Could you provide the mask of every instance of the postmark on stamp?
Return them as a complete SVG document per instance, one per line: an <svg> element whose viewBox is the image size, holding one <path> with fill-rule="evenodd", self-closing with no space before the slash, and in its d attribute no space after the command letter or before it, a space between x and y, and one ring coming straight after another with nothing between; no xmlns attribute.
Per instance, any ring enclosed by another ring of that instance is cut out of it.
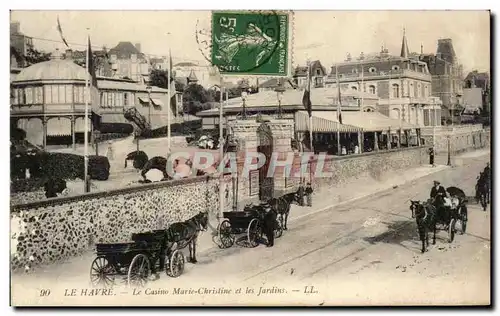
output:
<svg viewBox="0 0 500 316"><path fill-rule="evenodd" d="M290 12L272 11L240 11L234 12L224 11L212 12L210 47L210 63L218 68L223 75L266 76L290 76L291 70L291 47Z"/></svg>

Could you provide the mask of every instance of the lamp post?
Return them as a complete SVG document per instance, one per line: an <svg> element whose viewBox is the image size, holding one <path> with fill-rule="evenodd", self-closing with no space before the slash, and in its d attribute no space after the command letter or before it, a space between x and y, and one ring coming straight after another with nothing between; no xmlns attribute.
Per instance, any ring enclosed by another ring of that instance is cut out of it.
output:
<svg viewBox="0 0 500 316"><path fill-rule="evenodd" d="M283 96L285 89L280 81L278 85L275 90L276 94L277 92L278 108L278 118L281 119L282 119L282 109L281 104Z"/></svg>
<svg viewBox="0 0 500 316"><path fill-rule="evenodd" d="M146 88L148 95L148 102L149 112L148 117L149 123L151 126L151 96L150 98L151 94L152 87L148 85Z"/></svg>
<svg viewBox="0 0 500 316"><path fill-rule="evenodd" d="M447 138L448 151L448 155L447 159L448 157L447 165L450 166L451 166L451 148L450 135L448 135Z"/></svg>
<svg viewBox="0 0 500 316"><path fill-rule="evenodd" d="M243 111L242 118L245 120L247 116L246 115L246 99L248 95L248 94L244 89L241 93Z"/></svg>

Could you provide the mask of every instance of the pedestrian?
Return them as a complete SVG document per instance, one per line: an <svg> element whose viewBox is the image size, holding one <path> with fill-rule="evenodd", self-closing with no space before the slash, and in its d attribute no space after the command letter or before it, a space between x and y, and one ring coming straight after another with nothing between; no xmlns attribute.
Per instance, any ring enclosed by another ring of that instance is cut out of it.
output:
<svg viewBox="0 0 500 316"><path fill-rule="evenodd" d="M111 141L108 142L108 147L106 155L109 161L113 161L114 160L114 156L113 145Z"/></svg>
<svg viewBox="0 0 500 316"><path fill-rule="evenodd" d="M266 236L267 242L267 247L273 247L274 245L274 232L277 225L277 212L273 209L269 203L265 202L260 206L262 207L264 212L264 216L263 231Z"/></svg>
<svg viewBox="0 0 500 316"><path fill-rule="evenodd" d="M434 150L431 146L428 151L429 155L429 162L431 166L432 164L432 167L435 167L434 160Z"/></svg>
<svg viewBox="0 0 500 316"><path fill-rule="evenodd" d="M308 207L312 207L312 196L313 190L312 185L309 181L306 186L305 192L306 194L306 202Z"/></svg>

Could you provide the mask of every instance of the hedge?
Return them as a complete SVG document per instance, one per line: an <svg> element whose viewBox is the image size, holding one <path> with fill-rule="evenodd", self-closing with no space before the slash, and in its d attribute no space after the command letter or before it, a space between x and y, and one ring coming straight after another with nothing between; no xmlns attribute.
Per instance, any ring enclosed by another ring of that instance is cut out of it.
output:
<svg viewBox="0 0 500 316"><path fill-rule="evenodd" d="M23 153L11 153L11 179L25 179L25 169L30 168L30 178L59 178L67 180L80 179L84 179L84 156L67 153L57 153L43 152L30 155ZM107 156L96 156L89 156L89 174L91 179L100 180L107 180L109 176L110 166Z"/></svg>

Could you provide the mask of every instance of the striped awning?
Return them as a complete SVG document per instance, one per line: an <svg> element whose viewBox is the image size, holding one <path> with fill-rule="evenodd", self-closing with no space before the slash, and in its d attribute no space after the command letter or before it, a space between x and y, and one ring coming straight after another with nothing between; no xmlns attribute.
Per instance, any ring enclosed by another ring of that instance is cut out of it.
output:
<svg viewBox="0 0 500 316"><path fill-rule="evenodd" d="M152 100L154 106L162 107L164 105L162 101L159 99L153 99L152 97L151 101Z"/></svg>
<svg viewBox="0 0 500 316"><path fill-rule="evenodd" d="M342 122L354 126L366 132L380 132L389 130L393 131L401 129L406 130L414 129L419 127L406 122L394 119L377 112L346 111L342 111ZM312 116L338 122L337 117L337 111L315 111Z"/></svg>
<svg viewBox="0 0 500 316"><path fill-rule="evenodd" d="M146 97L138 97L139 101L145 105L149 104L148 98Z"/></svg>
<svg viewBox="0 0 500 316"><path fill-rule="evenodd" d="M325 133L334 132L338 131L344 133L354 133L362 131L362 129L352 125L341 124L337 121L330 120L328 119L315 116L313 111L312 124L313 132ZM302 132L309 131L309 117L307 111L298 111L296 117L296 131Z"/></svg>

